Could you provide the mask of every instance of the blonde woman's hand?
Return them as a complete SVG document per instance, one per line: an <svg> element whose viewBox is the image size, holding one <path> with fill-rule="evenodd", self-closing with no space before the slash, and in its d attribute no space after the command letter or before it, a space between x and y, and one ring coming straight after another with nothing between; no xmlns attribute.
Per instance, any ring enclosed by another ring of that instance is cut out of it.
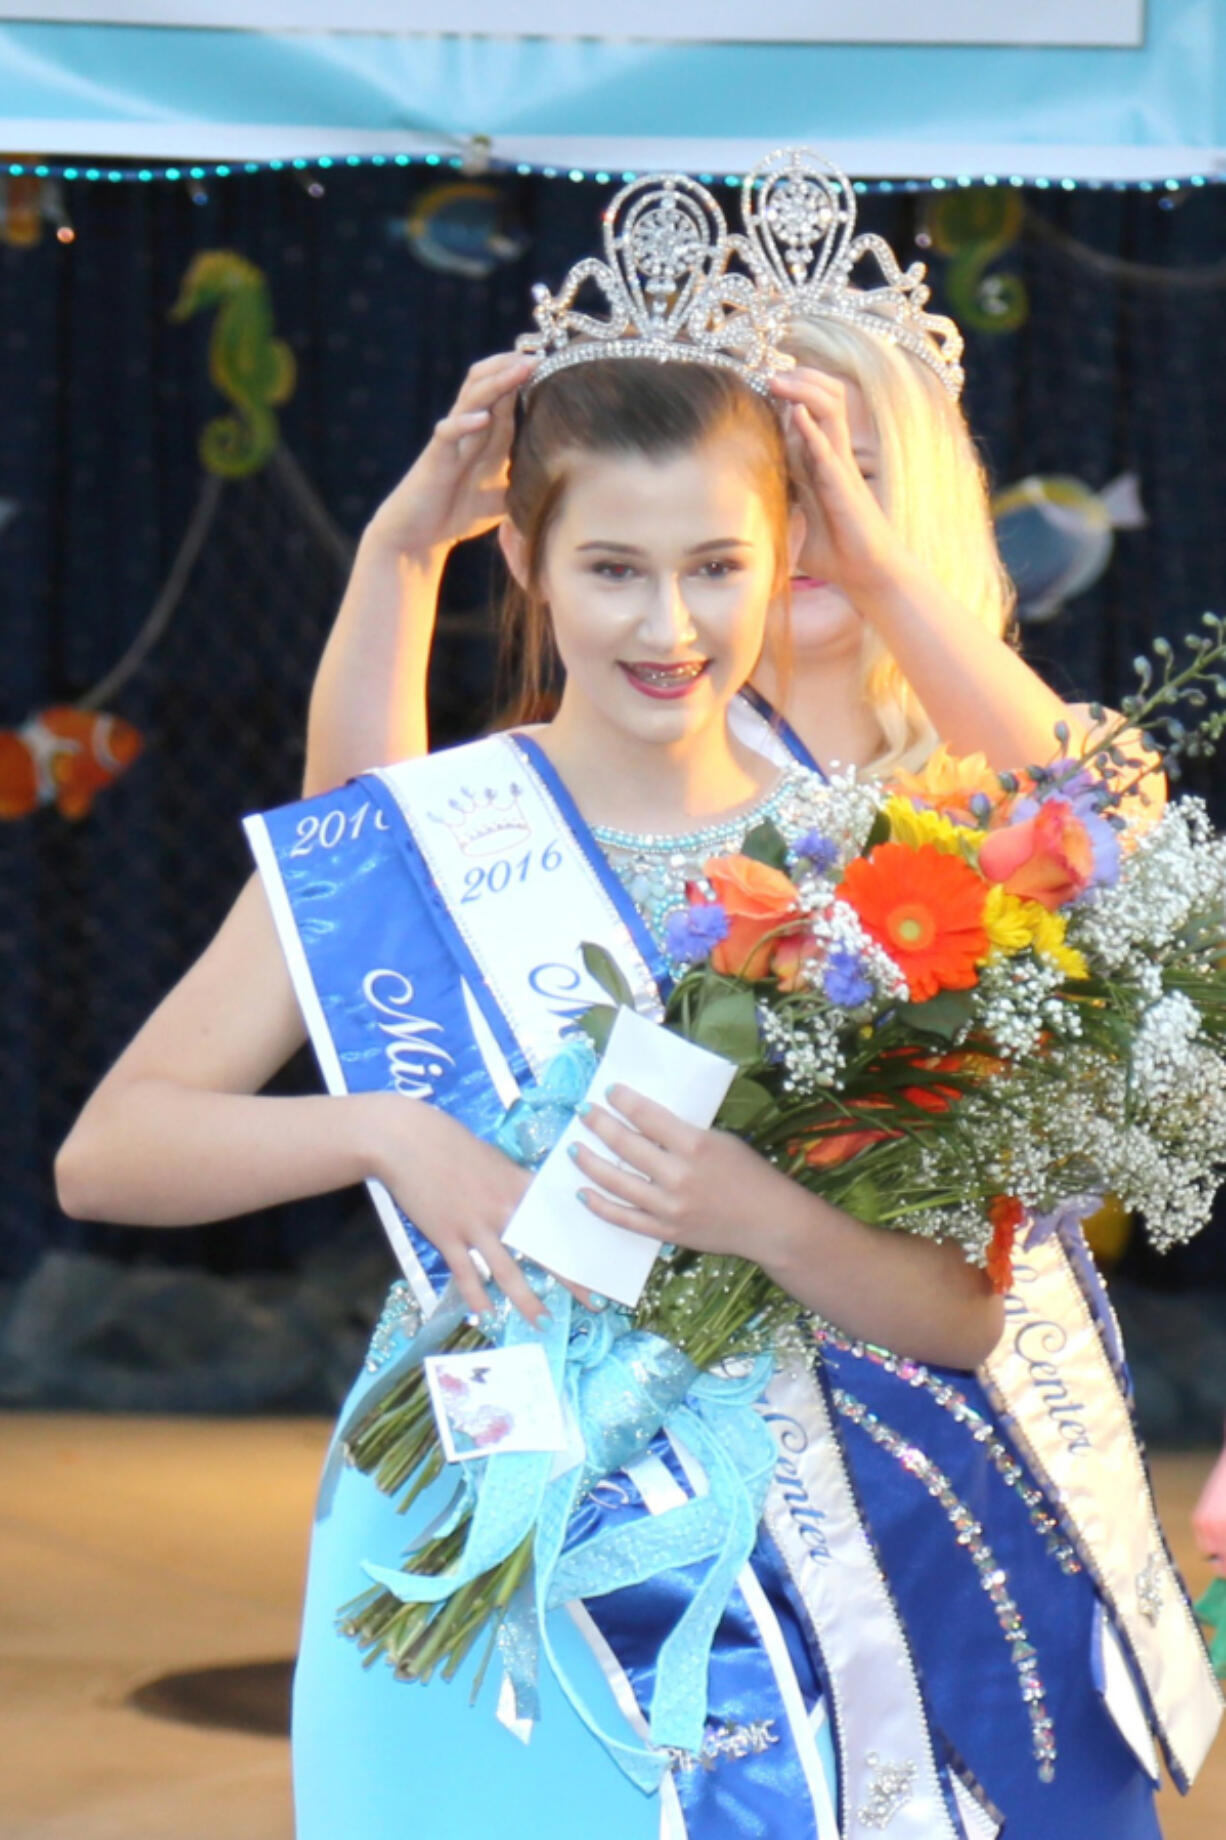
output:
<svg viewBox="0 0 1226 1840"><path fill-rule="evenodd" d="M537 362L534 357L510 352L482 360L470 369L450 413L436 424L432 437L414 465L372 517L366 535L396 552L415 557L434 556L495 526L502 518L516 396Z"/></svg>
<svg viewBox="0 0 1226 1840"><path fill-rule="evenodd" d="M789 406L785 435L792 475L797 484L808 529L801 561L805 573L836 584L856 604L894 581L910 559L875 495L872 479L861 469L871 457L857 457L849 424L846 388L840 379L812 368L798 367L773 379L772 392Z"/></svg>
<svg viewBox="0 0 1226 1840"><path fill-rule="evenodd" d="M1192 1525L1199 1549L1218 1575L1226 1577L1226 1446L1222 1452L1202 1491L1192 1517Z"/></svg>

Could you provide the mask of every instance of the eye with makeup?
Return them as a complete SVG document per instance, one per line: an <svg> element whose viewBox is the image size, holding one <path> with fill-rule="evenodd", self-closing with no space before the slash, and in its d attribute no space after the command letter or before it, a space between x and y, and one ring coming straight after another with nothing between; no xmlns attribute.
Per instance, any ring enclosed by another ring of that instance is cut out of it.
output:
<svg viewBox="0 0 1226 1840"><path fill-rule="evenodd" d="M712 583L722 582L744 571L746 564L743 559L736 557L716 557L697 562L689 572L697 579ZM641 571L635 564L622 560L598 559L589 564L589 572L598 579L614 585L625 585L638 578Z"/></svg>
<svg viewBox="0 0 1226 1840"><path fill-rule="evenodd" d="M624 584L635 578L638 572L630 563L624 561L598 560L589 565L589 572L598 579L616 585Z"/></svg>

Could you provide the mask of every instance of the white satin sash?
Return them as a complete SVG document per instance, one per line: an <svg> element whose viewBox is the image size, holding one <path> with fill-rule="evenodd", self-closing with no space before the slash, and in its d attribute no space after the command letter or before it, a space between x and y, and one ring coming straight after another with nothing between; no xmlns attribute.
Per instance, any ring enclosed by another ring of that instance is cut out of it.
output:
<svg viewBox="0 0 1226 1840"><path fill-rule="evenodd" d="M639 1013L658 1018L662 1008L656 983L621 913L529 757L506 734L381 770L376 775L392 793L485 989L473 988L479 1002L488 991L536 1074L559 1047L559 996L565 994L572 1006L608 1000L583 969L578 945L590 942L605 949L628 977Z"/></svg>
<svg viewBox="0 0 1226 1840"><path fill-rule="evenodd" d="M830 1679L834 1702L832 1715L842 1789L844 1836L866 1834L888 1825L893 1840L948 1840L963 1833L948 1807L910 1651L900 1618L862 1523L823 1390L811 1374L783 1372L772 1380L762 1409L780 1448L780 1460L763 1519L810 1617ZM960 1783L964 1832L975 1840L992 1840L999 1826Z"/></svg>
<svg viewBox="0 0 1226 1840"><path fill-rule="evenodd" d="M1055 1236L1015 1261L1013 1287L1006 1299L1006 1331L979 1374L1033 1471L1062 1510L1141 1678L1176 1781L1183 1788L1194 1779L1214 1738L1222 1713L1222 1698L1181 1580L1171 1561L1156 1511L1147 1468L1135 1435L1131 1413L1090 1308L1060 1242ZM1129 1742L1136 1712L1117 1669L1108 1679L1107 1702Z"/></svg>

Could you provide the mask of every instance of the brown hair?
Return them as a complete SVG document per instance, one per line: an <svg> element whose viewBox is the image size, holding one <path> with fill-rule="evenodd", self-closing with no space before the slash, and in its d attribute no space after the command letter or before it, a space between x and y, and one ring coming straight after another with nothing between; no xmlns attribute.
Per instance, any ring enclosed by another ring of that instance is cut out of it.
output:
<svg viewBox="0 0 1226 1840"><path fill-rule="evenodd" d="M630 358L579 363L550 376L527 394L512 448L506 513L524 539L528 580L524 588L512 579L504 601L500 674L507 696L499 727L544 720L556 709L561 677L548 611L539 588L547 539L561 508L567 484L565 456L578 453L637 456L653 460L689 451L719 435L734 431L748 436L752 487L761 497L775 535L778 572L776 592L785 588L788 570L788 470L780 420L770 404L733 373L697 362L659 362Z"/></svg>

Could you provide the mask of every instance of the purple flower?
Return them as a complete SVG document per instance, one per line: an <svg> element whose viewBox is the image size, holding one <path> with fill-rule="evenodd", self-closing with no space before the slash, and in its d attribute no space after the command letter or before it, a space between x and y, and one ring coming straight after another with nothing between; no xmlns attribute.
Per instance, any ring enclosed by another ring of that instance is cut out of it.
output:
<svg viewBox="0 0 1226 1840"><path fill-rule="evenodd" d="M729 929L728 915L719 903L698 903L674 910L667 916L665 945L668 954L676 963L691 963L706 957L714 947L727 936Z"/></svg>
<svg viewBox="0 0 1226 1840"><path fill-rule="evenodd" d="M823 975L823 989L830 1001L842 1007L853 1008L868 1000L873 991L873 983L865 972L859 956L849 949L836 947L828 955Z"/></svg>
<svg viewBox="0 0 1226 1840"><path fill-rule="evenodd" d="M794 843L793 851L796 856L807 860L816 872L824 873L833 867L838 857L838 849L835 843L815 830L810 830Z"/></svg>

